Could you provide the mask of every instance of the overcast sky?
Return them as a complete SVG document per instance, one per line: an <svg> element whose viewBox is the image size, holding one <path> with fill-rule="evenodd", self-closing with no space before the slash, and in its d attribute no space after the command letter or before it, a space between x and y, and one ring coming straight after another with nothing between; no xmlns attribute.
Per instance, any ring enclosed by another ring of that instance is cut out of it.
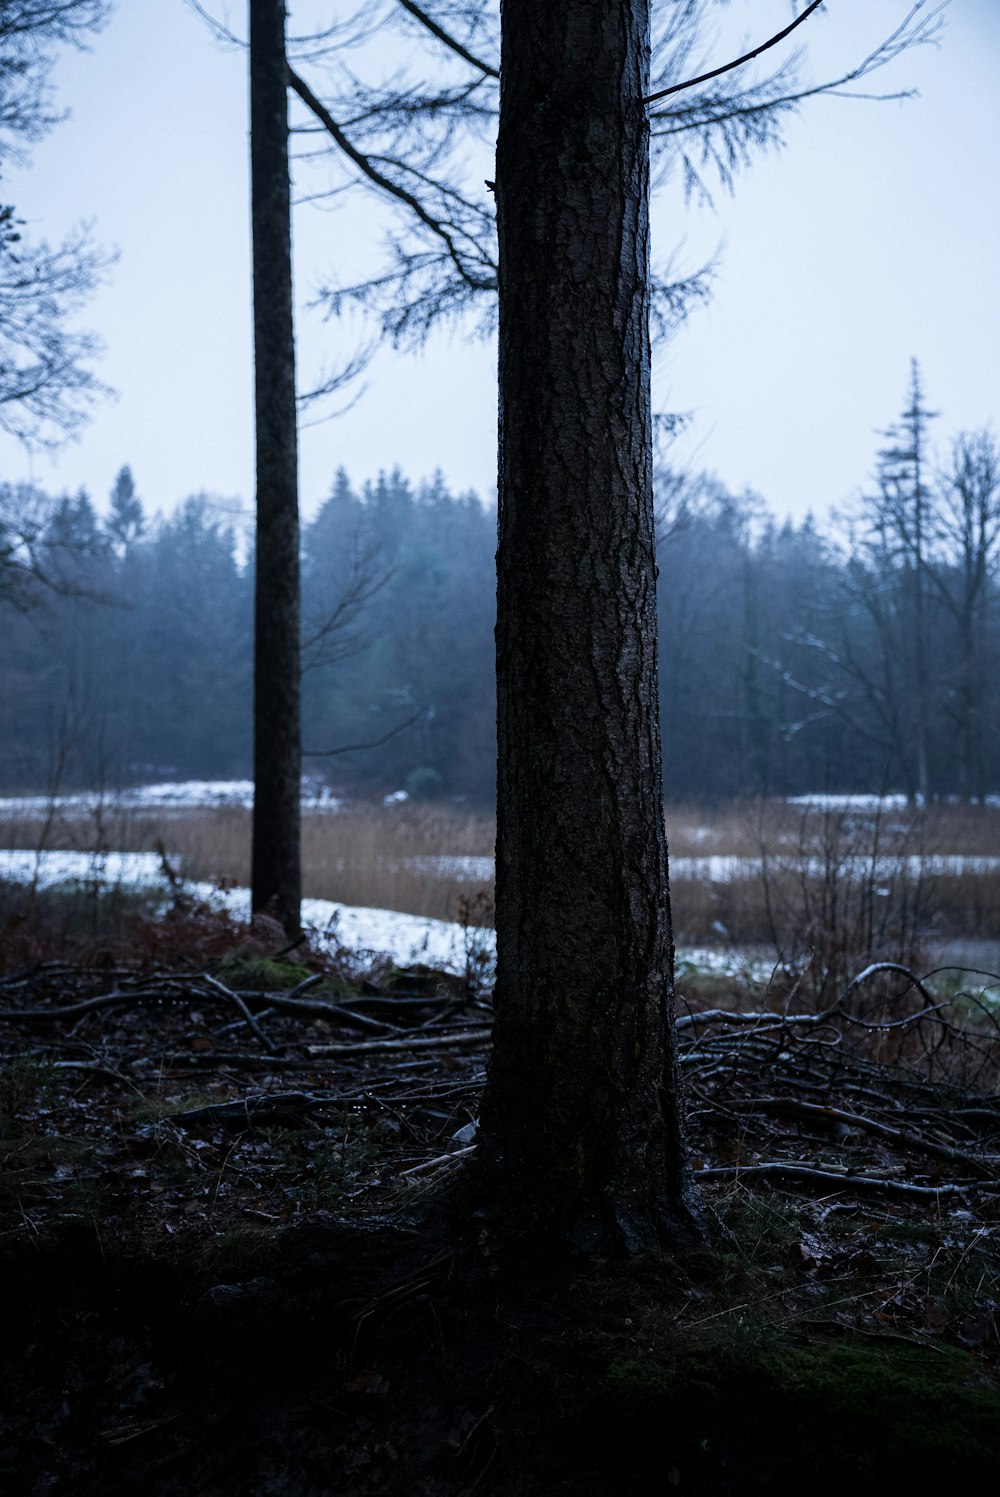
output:
<svg viewBox="0 0 1000 1497"><path fill-rule="evenodd" d="M877 79L880 89L919 88L920 97L900 104L817 99L788 125L788 149L757 161L732 197L717 192L714 210L684 202L672 185L660 192L655 209L656 252L692 269L722 245L713 299L657 359L654 405L694 417L676 458L715 472L734 489L753 488L780 514L799 515L845 501L866 481L882 427L900 410L911 356L919 357L941 437L1000 417L999 138L1000 3L996 0L950 0L941 46L910 53ZM31 479L52 490L86 488L102 502L120 465L131 464L140 494L152 507L167 507L201 489L250 503L253 493L246 58L218 46L184 0L121 0L110 23L84 55L65 54L53 75L59 101L72 115L35 149L30 169L6 172L4 188L33 234L57 238L83 218L119 257L86 318L107 345L99 372L119 397L99 408L86 434L51 460L0 440L0 479ZM341 463L358 482L398 463L415 480L440 468L455 490L495 491L496 396L493 347L470 338L441 336L419 357L381 353L369 372L367 392L348 414L302 432L302 507L314 511ZM307 309L327 264L356 266L366 253L367 219L349 208L332 214L303 204L295 223L300 369L303 384L352 343L353 334ZM807 73L819 78L845 65L907 12L906 0L832 0L799 34L810 43ZM758 40L788 20L788 0L735 0L709 42L710 61L723 60L734 43ZM347 9L345 0L292 0L292 18L300 29ZM232 4L229 16L242 25L244 4Z"/></svg>

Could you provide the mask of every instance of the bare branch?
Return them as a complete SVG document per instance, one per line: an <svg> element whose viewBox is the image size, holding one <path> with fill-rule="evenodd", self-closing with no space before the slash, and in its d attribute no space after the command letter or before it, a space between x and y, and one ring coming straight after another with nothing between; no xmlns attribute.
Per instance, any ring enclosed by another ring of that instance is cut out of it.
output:
<svg viewBox="0 0 1000 1497"><path fill-rule="evenodd" d="M339 148L368 180L382 192L404 204L427 230L443 242L455 270L462 282L474 290L494 290L496 286L495 278L486 278L473 274L467 266L457 243L455 226L433 216L416 196L377 167L372 158L360 151L352 144L331 114L303 80L289 68L289 84L293 90L324 126Z"/></svg>
<svg viewBox="0 0 1000 1497"><path fill-rule="evenodd" d="M780 31L752 50L726 64L695 77L660 90L646 97L642 102L647 105L732 71L777 45L808 19L810 15L823 5L826 0L812 0L806 10Z"/></svg>
<svg viewBox="0 0 1000 1497"><path fill-rule="evenodd" d="M248 46L248 41L234 33L231 29L212 15L199 0L187 0L187 3L208 26L216 40L241 50L246 50Z"/></svg>
<svg viewBox="0 0 1000 1497"><path fill-rule="evenodd" d="M700 145L701 166L713 164L724 186L732 190L736 168L750 164L751 151L783 144L782 119L810 99L823 96L884 101L911 98L916 90L905 89L884 93L859 92L850 87L874 72L890 64L911 46L935 42L940 29L941 4L921 19L916 19L928 0L916 0L899 24L857 64L837 77L806 87L797 86L796 75L799 53L791 57L769 76L737 90L724 83L680 104L650 111L654 148L669 143L680 146L685 136L695 136ZM697 165L686 152L682 156L687 195L695 191L706 201L712 201Z"/></svg>
<svg viewBox="0 0 1000 1497"><path fill-rule="evenodd" d="M419 6L411 0L397 0L403 9L413 16L432 34L454 53L486 76L499 79L499 70L478 58L453 37Z"/></svg>
<svg viewBox="0 0 1000 1497"><path fill-rule="evenodd" d="M362 548L356 542L352 552L348 580L332 608L301 640L302 673L331 665L352 657L364 647L364 640L354 631L353 626L364 609L395 575L394 569L380 565L380 548L376 542Z"/></svg>
<svg viewBox="0 0 1000 1497"><path fill-rule="evenodd" d="M374 740L344 745L329 749L317 751L303 750L303 757L329 757L349 752L357 751L379 747L412 725L425 715L425 709L421 708L411 716L382 736Z"/></svg>

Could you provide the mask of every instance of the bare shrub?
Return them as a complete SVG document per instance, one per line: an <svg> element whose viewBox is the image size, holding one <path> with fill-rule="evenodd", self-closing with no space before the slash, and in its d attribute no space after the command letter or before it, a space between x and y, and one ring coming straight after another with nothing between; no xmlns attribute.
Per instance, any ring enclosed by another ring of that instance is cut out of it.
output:
<svg viewBox="0 0 1000 1497"><path fill-rule="evenodd" d="M676 937L681 944L725 944L771 952L776 963L771 996L783 1002L791 991L801 991L815 1007L824 1008L858 971L874 961L893 961L916 969L927 962L930 947L944 938L985 936L1000 928L1000 879L989 862L964 869L954 859L994 858L1000 850L1000 820L996 808L943 806L926 810L871 807L814 808L764 802L742 808L742 827L735 805L707 811L668 812L672 854L671 885ZM888 995L885 980L869 990L874 1005Z"/></svg>

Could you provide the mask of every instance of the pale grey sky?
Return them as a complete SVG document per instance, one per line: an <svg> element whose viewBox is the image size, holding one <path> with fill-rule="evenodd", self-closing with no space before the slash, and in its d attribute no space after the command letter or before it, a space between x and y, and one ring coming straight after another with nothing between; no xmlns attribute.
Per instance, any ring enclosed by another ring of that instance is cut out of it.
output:
<svg viewBox="0 0 1000 1497"><path fill-rule="evenodd" d="M995 143L1000 137L1000 3L996 0L951 0L941 47L908 54L877 80L880 88L918 87L922 97L900 104L818 99L789 124L787 150L757 161L731 197L718 192L714 211L684 203L673 186L661 191L655 209L656 251L693 267L723 243L714 296L657 361L655 404L695 416L677 457L717 472L732 488L752 487L782 515L842 502L865 481L882 428L900 409L911 354L922 360L929 403L942 412L941 435L1000 419L1000 274L1000 184ZM0 441L0 479L31 478L50 489L87 487L99 502L126 461L146 502L164 508L201 489L251 502L253 496L246 59L216 46L184 0L120 0L112 20L86 55L64 55L55 73L58 100L73 116L36 149L30 170L6 173L4 187L33 232L55 238L80 219L94 220L97 239L121 254L85 319L107 344L99 373L120 395L100 407L83 438L50 459ZM421 356L381 353L369 373L367 392L348 414L302 432L302 505L308 514L324 496L340 463L359 481L397 463L415 479L441 468L452 487L492 495L495 479L496 405L493 347L459 335L435 339ZM354 334L306 309L327 264L355 268L365 261L370 216L350 210L322 212L305 205L295 215L301 382L350 346ZM809 73L819 77L843 65L907 12L907 0L832 0L800 33L810 41ZM787 0L733 0L711 60L724 59L733 41L756 40L788 19ZM345 0L292 0L292 20L301 27L346 9Z"/></svg>

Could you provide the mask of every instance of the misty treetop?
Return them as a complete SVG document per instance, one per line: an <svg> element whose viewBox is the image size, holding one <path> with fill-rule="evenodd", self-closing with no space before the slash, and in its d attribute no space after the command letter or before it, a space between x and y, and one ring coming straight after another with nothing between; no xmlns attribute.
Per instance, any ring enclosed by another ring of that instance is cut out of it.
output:
<svg viewBox="0 0 1000 1497"><path fill-rule="evenodd" d="M415 490L397 470L356 494L341 471L332 492L303 536L304 683L303 738L306 769L324 769L339 782L363 781L489 801L495 776L494 633L496 516L473 495L452 496L440 478Z"/></svg>
<svg viewBox="0 0 1000 1497"><path fill-rule="evenodd" d="M0 777L5 785L46 785L55 773L66 783L132 783L148 777L245 775L250 762L253 558L233 522L232 507L203 494L187 500L170 516L149 517L127 469L122 471L103 520L86 494L57 498L0 485L0 615L7 646L0 668ZM305 766L347 784L394 788L409 782L425 791L490 798L494 776L492 678L495 516L471 495L454 497L440 480L415 489L397 472L355 491L339 472L327 500L303 531L303 667L305 748L319 751ZM381 739L378 748L351 749Z"/></svg>
<svg viewBox="0 0 1000 1497"><path fill-rule="evenodd" d="M1000 456L988 431L938 444L912 380L900 421L888 430L866 494L829 534L812 521L779 524L755 495L734 495L716 480L661 472L658 479L659 643L667 798L887 789L978 797L1000 785L1000 695L993 662L1000 646ZM166 516L149 516L128 470L122 470L103 516L84 493L53 499L23 486L0 486L0 780L7 787L132 783L169 776L243 776L250 766L252 559L227 505L201 494ZM302 536L304 767L345 789L374 794L396 789L491 802L495 783L495 512L471 494L453 495L441 478L416 486L397 470L357 489L342 469Z"/></svg>

